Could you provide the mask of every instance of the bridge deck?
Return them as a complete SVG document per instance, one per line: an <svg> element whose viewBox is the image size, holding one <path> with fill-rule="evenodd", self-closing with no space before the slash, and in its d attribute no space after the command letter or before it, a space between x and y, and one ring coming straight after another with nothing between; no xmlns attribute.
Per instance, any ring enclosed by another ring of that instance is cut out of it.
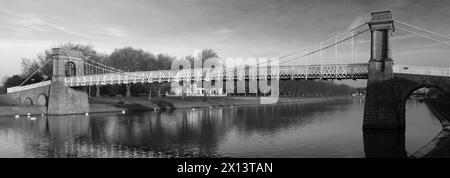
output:
<svg viewBox="0 0 450 178"><path fill-rule="evenodd" d="M207 81L214 80L246 80L265 79L267 78L285 80L296 79L367 79L368 75L368 63L359 63L357 64L339 64L317 65L306 65L284 66L269 69L265 68L248 68L248 70L243 70L243 68L228 68L224 70L214 69L197 69L181 71L166 70L138 72L129 72L121 74L110 74L70 77L66 78L66 84L69 86L81 86L104 85L136 83L170 82L175 81L199 81L203 80Z"/></svg>
<svg viewBox="0 0 450 178"><path fill-rule="evenodd" d="M22 86L10 87L12 88L7 88L7 93L11 93L21 91L37 88L47 86L51 84L51 81L43 81L45 82L41 82L28 85Z"/></svg>
<svg viewBox="0 0 450 178"><path fill-rule="evenodd" d="M115 85L113 84L144 83L162 82L185 81L200 81L202 80L209 81L213 79L232 80L266 79L267 78L283 80L308 79L368 79L368 63L359 63L357 64L339 64L317 65L307 65L281 66L277 68L255 70L251 67L250 70L234 69L219 70L209 69L203 70L197 69L186 71L158 70L160 71L128 72L120 74L108 74L68 77L65 79L66 85L71 87L78 86ZM403 74L441 76L450 77L450 68L429 67L417 66L394 65L393 69L394 73ZM47 81L24 86L7 88L7 93L11 93L40 87L50 85L51 81Z"/></svg>
<svg viewBox="0 0 450 178"><path fill-rule="evenodd" d="M394 73L405 74L424 75L439 76L450 77L450 68L435 67L417 66L396 65L395 65L393 67L393 71Z"/></svg>

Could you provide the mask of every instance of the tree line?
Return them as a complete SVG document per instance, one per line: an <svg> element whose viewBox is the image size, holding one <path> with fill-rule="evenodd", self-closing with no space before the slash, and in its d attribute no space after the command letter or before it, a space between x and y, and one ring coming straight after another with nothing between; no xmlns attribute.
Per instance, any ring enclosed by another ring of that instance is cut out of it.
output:
<svg viewBox="0 0 450 178"><path fill-rule="evenodd" d="M356 92L356 89L350 86L343 84L337 84L331 81L317 80L316 81L312 80L289 80L285 81L280 81L280 96L289 96L293 97L310 96L322 97L325 96L348 96Z"/></svg>

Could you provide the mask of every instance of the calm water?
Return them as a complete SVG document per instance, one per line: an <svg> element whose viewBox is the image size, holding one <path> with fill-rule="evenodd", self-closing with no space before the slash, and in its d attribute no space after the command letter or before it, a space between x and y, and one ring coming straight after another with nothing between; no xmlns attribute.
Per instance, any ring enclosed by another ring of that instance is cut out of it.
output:
<svg viewBox="0 0 450 178"><path fill-rule="evenodd" d="M122 114L102 114L86 116L46 117L25 118L0 117L0 157L200 157L204 156L213 157L359 157L383 155L400 156L413 153L430 141L442 129L439 121L433 116L425 105L414 101L407 101L407 126L406 133L362 133L362 121L364 101L360 99L354 99L315 104L294 104L232 107L208 109L186 110L178 110L170 112L141 112Z"/></svg>

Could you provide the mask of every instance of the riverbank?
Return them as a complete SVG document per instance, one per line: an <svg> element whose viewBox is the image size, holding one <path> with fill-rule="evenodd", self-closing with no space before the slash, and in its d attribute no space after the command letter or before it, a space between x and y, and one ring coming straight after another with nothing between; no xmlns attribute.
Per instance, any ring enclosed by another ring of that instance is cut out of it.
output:
<svg viewBox="0 0 450 178"><path fill-rule="evenodd" d="M438 99L427 99L424 101L425 103L431 111L440 121L442 123L443 129L435 138L422 148L410 156L413 158L450 158L450 101L446 98L440 98Z"/></svg>
<svg viewBox="0 0 450 178"><path fill-rule="evenodd" d="M154 97L150 100L145 97L123 97L119 98L109 97L99 97L97 98L91 98L90 101L91 104L97 104L112 105L116 107L124 107L140 109L148 108L148 109L169 110L175 109L200 108L218 107L227 106L254 105L258 105L262 103L261 102L259 97L213 97L209 98L201 97ZM307 102L307 103L320 102L338 99L351 98L349 97L299 97L295 98L287 97L279 97L277 104ZM140 106L137 108L135 107Z"/></svg>
<svg viewBox="0 0 450 178"><path fill-rule="evenodd" d="M26 115L41 115L46 113L46 107L44 106L32 106L26 105L4 94L0 94L0 116L5 116Z"/></svg>
<svg viewBox="0 0 450 178"><path fill-rule="evenodd" d="M426 98L425 103L432 112L440 121L443 127L443 131L444 130L450 131L450 101L447 100L447 98L445 99L427 99Z"/></svg>
<svg viewBox="0 0 450 178"><path fill-rule="evenodd" d="M121 112L126 111L153 110L166 110L183 109L200 108L223 107L230 107L246 105L260 105L260 97L183 97L185 98L177 97L152 97L150 101L147 97L90 97L89 100L91 113ZM12 100L5 95L1 95L0 98L0 116L29 115L41 115L46 112L46 107L31 106L27 106ZM300 103L313 103L322 102L339 99L345 99L352 98L349 96L342 97L279 97L277 104Z"/></svg>

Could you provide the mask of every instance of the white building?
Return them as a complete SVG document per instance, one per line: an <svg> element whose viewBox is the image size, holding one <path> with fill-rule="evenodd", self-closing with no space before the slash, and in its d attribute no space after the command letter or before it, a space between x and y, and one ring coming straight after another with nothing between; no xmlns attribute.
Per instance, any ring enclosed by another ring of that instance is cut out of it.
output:
<svg viewBox="0 0 450 178"><path fill-rule="evenodd" d="M206 88L197 87L197 85L195 84L191 84L193 85L189 85L186 89L185 87L184 95L187 96L204 96L205 92L207 96L226 96L226 93L223 92L223 88L216 88L218 87L210 88ZM182 94L182 89L181 87L179 88L172 88L172 94L175 96L181 96Z"/></svg>

